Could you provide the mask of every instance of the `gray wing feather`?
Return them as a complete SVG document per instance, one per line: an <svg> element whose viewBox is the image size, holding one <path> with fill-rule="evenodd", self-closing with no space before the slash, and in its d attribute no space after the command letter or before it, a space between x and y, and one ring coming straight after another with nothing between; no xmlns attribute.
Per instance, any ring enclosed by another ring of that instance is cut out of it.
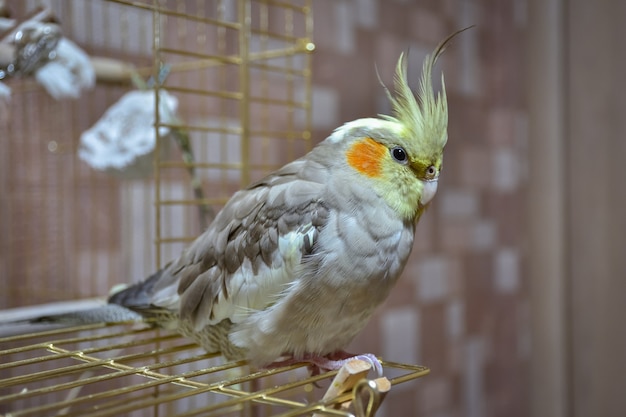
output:
<svg viewBox="0 0 626 417"><path fill-rule="evenodd" d="M287 283L295 279L293 263L314 250L315 237L328 216L328 209L323 202L325 183L325 168L311 161L298 160L233 196L204 233L178 258L162 271L143 282L111 297L111 302L129 307L141 305L179 310L180 318L190 321L198 330L208 324L215 324L224 319L242 313L247 309L256 309L271 305Z"/></svg>

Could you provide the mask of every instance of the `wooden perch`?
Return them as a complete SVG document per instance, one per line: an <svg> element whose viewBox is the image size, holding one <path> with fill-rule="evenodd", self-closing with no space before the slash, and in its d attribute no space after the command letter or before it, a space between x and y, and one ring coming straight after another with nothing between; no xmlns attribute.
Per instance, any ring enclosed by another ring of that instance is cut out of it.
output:
<svg viewBox="0 0 626 417"><path fill-rule="evenodd" d="M24 23L32 21L42 23L59 23L49 8L40 7L33 10L21 19L15 19L10 27L0 33L0 68L7 68L10 64L14 62L16 45L13 42L13 38L18 30L22 27ZM132 73L141 73L141 75L150 75L151 70L137 70L134 66L123 61L109 58L94 56L90 60L96 74L96 80L103 82L113 82L132 83Z"/></svg>
<svg viewBox="0 0 626 417"><path fill-rule="evenodd" d="M132 75L136 73L149 73L149 71L138 71L133 65L120 60L104 57L94 56L89 58L95 72L97 82L132 84ZM15 45L6 42L0 43L0 68L6 68L15 60Z"/></svg>
<svg viewBox="0 0 626 417"><path fill-rule="evenodd" d="M91 65L93 66L96 76L97 82L120 82L127 83L131 82L133 74L137 72L134 66L120 60L103 57L95 56L90 58Z"/></svg>
<svg viewBox="0 0 626 417"><path fill-rule="evenodd" d="M335 377L322 399L322 401L329 401L350 390L351 390L358 381L366 377L372 366L369 362L361 360L355 359L344 364ZM321 417L321 415L316 413L312 417Z"/></svg>

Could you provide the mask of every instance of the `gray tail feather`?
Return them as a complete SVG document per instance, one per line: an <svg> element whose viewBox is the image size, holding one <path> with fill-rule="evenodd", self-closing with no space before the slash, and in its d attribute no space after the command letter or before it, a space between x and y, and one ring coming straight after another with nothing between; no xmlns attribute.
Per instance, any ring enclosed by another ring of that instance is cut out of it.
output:
<svg viewBox="0 0 626 417"><path fill-rule="evenodd" d="M151 295L155 284L163 274L163 269L158 271L143 281L114 292L108 299L108 304L102 304L102 300L84 300L62 303L55 303L43 306L35 306L0 312L0 336L4 336L34 332L51 325L64 326L135 321L143 321L146 316L150 316L149 311L153 308L150 304Z"/></svg>
<svg viewBox="0 0 626 417"><path fill-rule="evenodd" d="M114 304L107 304L99 307L57 314L42 316L31 319L29 323L52 323L76 325L100 323L112 323L130 321L140 321L144 318L140 314L124 307Z"/></svg>
<svg viewBox="0 0 626 417"><path fill-rule="evenodd" d="M154 286L161 277L163 273L164 269L161 269L143 281L132 285L114 293L108 298L108 303L140 311L150 309L151 305L150 301Z"/></svg>
<svg viewBox="0 0 626 417"><path fill-rule="evenodd" d="M81 300L74 302L53 303L48 305L24 307L0 312L0 337L4 337L30 333L34 333L55 328L89 324L137 321L141 321L143 317L136 312L117 305L102 305L102 300Z"/></svg>
<svg viewBox="0 0 626 417"><path fill-rule="evenodd" d="M143 281L129 286L125 286L120 290L113 290L107 301L108 304L82 310L67 311L66 313L41 316L30 321L36 323L62 323L77 324L110 323L128 321L141 321L145 316L139 313L150 308L151 293L155 284L162 275L163 269L158 271Z"/></svg>
<svg viewBox="0 0 626 417"><path fill-rule="evenodd" d="M114 291L107 300L108 304L102 304L102 300L82 300L64 303L57 303L41 306L35 306L4 311L0 313L0 336L29 333L38 331L51 325L62 326L71 326L102 323L115 323L133 321L141 321L150 316L151 310L157 310L150 303L151 295L155 284L163 273L163 268L142 281L118 291Z"/></svg>

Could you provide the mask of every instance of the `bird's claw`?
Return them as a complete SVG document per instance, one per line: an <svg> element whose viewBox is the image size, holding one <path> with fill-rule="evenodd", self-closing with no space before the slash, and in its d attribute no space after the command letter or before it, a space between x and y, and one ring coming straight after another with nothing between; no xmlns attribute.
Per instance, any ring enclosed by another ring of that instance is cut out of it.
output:
<svg viewBox="0 0 626 417"><path fill-rule="evenodd" d="M357 355L351 358L345 360L348 361L353 359L357 359L365 361L370 363L375 371L379 377L383 377L383 368L380 360L373 354L369 353Z"/></svg>
<svg viewBox="0 0 626 417"><path fill-rule="evenodd" d="M383 376L383 368L379 359L373 354L369 353L354 355L341 351L324 356L319 356L307 355L301 358L291 358L266 365L266 369L274 368L278 367L291 365L304 362L309 364L308 368L312 376L320 374L322 369L327 371L338 370L344 365L350 361L355 359L365 361L371 364L379 378Z"/></svg>
<svg viewBox="0 0 626 417"><path fill-rule="evenodd" d="M349 354L345 352L336 352L336 353L322 357L309 357L303 360L309 362L314 368L328 370L326 371L335 370L339 370L344 365L350 361L356 359L365 361L371 364L379 377L383 376L383 368L381 362L375 355L368 353L356 355Z"/></svg>

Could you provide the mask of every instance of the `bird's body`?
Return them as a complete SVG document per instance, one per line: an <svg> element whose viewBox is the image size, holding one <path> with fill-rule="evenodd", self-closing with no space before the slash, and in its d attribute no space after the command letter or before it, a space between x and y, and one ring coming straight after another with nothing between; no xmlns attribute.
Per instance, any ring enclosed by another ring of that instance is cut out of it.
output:
<svg viewBox="0 0 626 417"><path fill-rule="evenodd" d="M356 174L347 169L337 172L333 165L348 143L326 141L303 158L291 163L257 183L235 194L203 235L177 260L164 269L149 289L143 284L114 295L111 301L134 309L157 311L163 325L174 328L195 339L208 351L220 351L230 358L247 358L257 365L264 365L283 355L302 357L309 354L322 356L343 349L362 328L373 311L386 297L404 267L412 246L414 227L413 220L401 218L368 184L353 178Z"/></svg>
<svg viewBox="0 0 626 417"><path fill-rule="evenodd" d="M266 366L285 356L295 359L330 358L343 350L364 326L376 307L383 302L403 270L412 248L416 223L435 193L447 137L447 106L444 85L441 93L434 94L430 78L434 64L452 35L442 42L424 63L417 101L406 82L406 64L402 55L396 68L395 95L387 91L395 116L355 120L343 125L306 155L234 195L203 234L177 259L148 279L111 295L109 302L153 318L158 325L174 329L195 339L209 352L221 352L230 359L248 359L257 366Z"/></svg>

